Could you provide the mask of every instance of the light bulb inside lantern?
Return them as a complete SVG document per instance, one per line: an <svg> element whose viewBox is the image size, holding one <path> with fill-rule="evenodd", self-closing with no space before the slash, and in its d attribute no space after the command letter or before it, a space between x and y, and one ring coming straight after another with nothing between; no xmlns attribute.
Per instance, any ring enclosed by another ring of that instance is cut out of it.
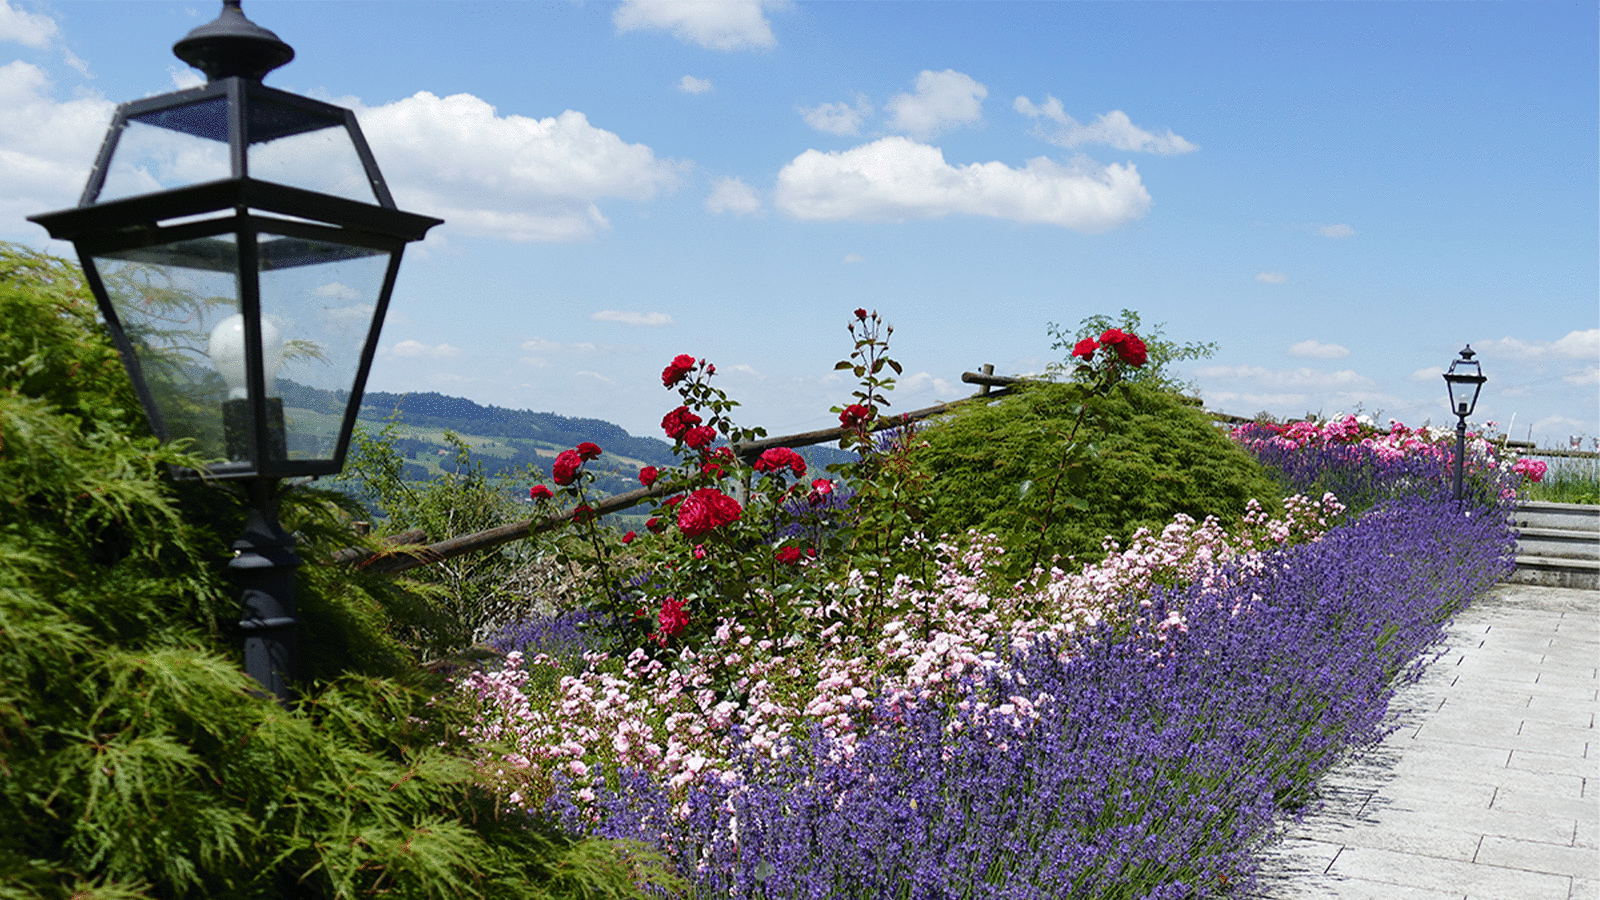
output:
<svg viewBox="0 0 1600 900"><path fill-rule="evenodd" d="M208 346L208 356L229 388L229 399L245 399L248 395L248 384L246 364L244 318L241 314L235 314L220 321L211 333ZM278 329L264 318L261 322L262 354L264 381L269 385L275 380L284 357L284 343Z"/></svg>

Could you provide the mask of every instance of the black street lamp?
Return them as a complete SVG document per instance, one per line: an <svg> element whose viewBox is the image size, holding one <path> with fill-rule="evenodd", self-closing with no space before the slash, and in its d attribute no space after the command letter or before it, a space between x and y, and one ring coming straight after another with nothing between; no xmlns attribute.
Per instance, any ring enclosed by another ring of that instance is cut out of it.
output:
<svg viewBox="0 0 1600 900"><path fill-rule="evenodd" d="M1465 450L1466 420L1474 410L1482 384L1488 379L1482 374L1480 364L1474 360L1475 353L1468 344L1461 352L1458 359L1452 361L1447 372L1443 376L1446 381L1452 411L1458 418L1456 448L1453 477L1453 497L1456 502L1463 500L1463 471Z"/></svg>
<svg viewBox="0 0 1600 900"><path fill-rule="evenodd" d="M122 104L116 111L78 207L30 217L57 239L73 241L87 280L157 437L185 441L211 465L174 471L175 477L238 480L246 488L250 515L230 570L243 590L246 669L281 701L295 676L294 540L278 525L279 482L285 478L334 474L341 471L404 248L442 220L397 210L352 111L262 85L264 74L294 58L293 48L244 17L238 0L224 0L222 14L173 45L173 53L208 76L204 86ZM312 412L284 402L305 385L345 394L342 411Z"/></svg>

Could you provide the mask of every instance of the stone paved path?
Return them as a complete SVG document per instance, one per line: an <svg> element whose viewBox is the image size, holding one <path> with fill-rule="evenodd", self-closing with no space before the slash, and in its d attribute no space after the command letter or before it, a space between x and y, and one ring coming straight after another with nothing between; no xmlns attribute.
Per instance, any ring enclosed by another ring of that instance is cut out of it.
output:
<svg viewBox="0 0 1600 900"><path fill-rule="evenodd" d="M1451 627L1447 653L1431 664L1421 681L1397 695L1391 713L1401 726L1377 747L1331 772L1323 781L1323 806L1288 831L1268 852L1255 897L1272 900L1600 900L1600 741L1595 719L1600 703L1600 592L1504 584L1460 615Z"/></svg>

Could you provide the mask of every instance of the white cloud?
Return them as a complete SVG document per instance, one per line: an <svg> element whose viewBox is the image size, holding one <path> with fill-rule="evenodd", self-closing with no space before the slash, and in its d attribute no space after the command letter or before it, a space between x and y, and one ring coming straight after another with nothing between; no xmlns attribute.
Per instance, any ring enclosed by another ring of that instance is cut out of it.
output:
<svg viewBox="0 0 1600 900"><path fill-rule="evenodd" d="M605 198L644 200L677 186L679 163L657 159L649 146L624 142L617 134L592 126L583 113L570 110L544 119L498 114L494 107L469 93L440 97L424 92L380 107L357 109L360 120L400 207L442 217L453 230L518 241L582 239L610 226L595 202Z"/></svg>
<svg viewBox="0 0 1600 900"><path fill-rule="evenodd" d="M595 380L605 384L613 384L613 380L593 370L580 370L573 373L573 377L583 377Z"/></svg>
<svg viewBox="0 0 1600 900"><path fill-rule="evenodd" d="M817 130L836 135L853 135L858 133L864 120L873 113L873 106L865 95L858 95L854 106L841 102L820 104L814 107L798 107L799 111L807 125Z"/></svg>
<svg viewBox="0 0 1600 900"><path fill-rule="evenodd" d="M1198 146L1168 130L1165 135L1156 135L1133 124L1124 112L1116 110L1100 115L1092 124L1083 125L1066 113L1060 101L1048 94L1043 105L1036 105L1023 96L1017 97L1013 105L1017 112L1034 119L1044 119L1055 123L1059 127L1047 132L1041 127L1035 132L1045 139L1060 146L1074 148L1089 145L1103 145L1129 152L1148 152L1166 155L1182 154L1198 150Z"/></svg>
<svg viewBox="0 0 1600 900"><path fill-rule="evenodd" d="M681 41L714 50L737 50L770 48L777 45L765 10L787 7L787 3L778 0L652 0L626 0L613 12L613 21L619 32L635 30L666 30Z"/></svg>
<svg viewBox="0 0 1600 900"><path fill-rule="evenodd" d="M1098 232L1126 224L1144 215L1152 202L1134 166L1111 165L1103 168L1083 160L1069 167L1040 156L1017 169L998 162L952 166L946 162L940 149L900 137L889 137L842 152L807 150L779 171L775 192L775 206L798 219L821 220L894 221L941 217L952 213L991 217L1020 222L1052 224L1087 232Z"/></svg>
<svg viewBox="0 0 1600 900"><path fill-rule="evenodd" d="M1439 378L1443 375L1443 370L1437 367L1426 367L1415 370L1409 376L1412 380L1423 381L1431 381Z"/></svg>
<svg viewBox="0 0 1600 900"><path fill-rule="evenodd" d="M462 353L460 349L447 343L441 343L437 345L428 345L415 340L406 340L393 345L390 352L396 357L409 358L447 358L456 356Z"/></svg>
<svg viewBox="0 0 1600 900"><path fill-rule="evenodd" d="M50 96L52 85L47 75L36 66L19 60L0 66L0 233L42 237L41 228L25 221L25 216L76 204L116 104L93 96L58 103Z"/></svg>
<svg viewBox="0 0 1600 900"><path fill-rule="evenodd" d="M940 72L925 70L917 77L914 94L900 94L890 99L886 106L891 115L890 128L922 139L952 127L974 124L981 119L981 104L988 92L984 86L967 75L951 70Z"/></svg>
<svg viewBox="0 0 1600 900"><path fill-rule="evenodd" d="M1270 272L1261 272L1256 277L1257 282L1272 284L1280 284L1285 283L1288 279L1286 275L1282 273Z"/></svg>
<svg viewBox="0 0 1600 900"><path fill-rule="evenodd" d="M1526 341L1512 336L1479 342L1476 349L1481 354L1503 357L1521 361L1534 362L1548 361L1552 357L1568 359L1585 359L1592 360L1600 358L1600 329L1588 329L1570 332L1556 341Z"/></svg>
<svg viewBox="0 0 1600 900"><path fill-rule="evenodd" d="M1569 374L1563 376L1563 381L1574 385L1585 386L1600 386L1600 367L1591 366L1583 371Z"/></svg>
<svg viewBox="0 0 1600 900"><path fill-rule="evenodd" d="M362 292L336 281L323 284L315 289L314 293L318 296L330 299L347 300L355 300L361 297Z"/></svg>
<svg viewBox="0 0 1600 900"><path fill-rule="evenodd" d="M7 0L0 0L0 41L17 43L35 49L45 49L58 34L58 28L54 20L45 15L27 12L13 8Z"/></svg>
<svg viewBox="0 0 1600 900"><path fill-rule="evenodd" d="M1334 224L1318 228L1318 232L1324 236L1336 239L1341 239L1354 236L1359 233L1350 226L1346 224Z"/></svg>
<svg viewBox="0 0 1600 900"><path fill-rule="evenodd" d="M607 321L636 326L659 327L675 324L671 316L662 312L649 312L609 310L603 310L591 314L590 319L598 321Z"/></svg>
<svg viewBox="0 0 1600 900"><path fill-rule="evenodd" d="M864 261L864 257L858 254L851 253L844 256L843 262L850 264L860 263Z"/></svg>
<svg viewBox="0 0 1600 900"><path fill-rule="evenodd" d="M1553 343L1550 348L1558 354L1565 357L1581 359L1585 358L1593 360L1600 356L1600 329L1589 329L1582 331L1574 331Z"/></svg>
<svg viewBox="0 0 1600 900"><path fill-rule="evenodd" d="M698 78L690 75L684 75L680 81L678 86L680 91L693 94L700 94L712 90L712 84L710 80Z"/></svg>
<svg viewBox="0 0 1600 900"><path fill-rule="evenodd" d="M1336 344L1325 344L1309 339L1292 345L1289 349L1290 356L1325 359L1337 359L1349 356L1350 352L1347 348Z"/></svg>
<svg viewBox="0 0 1600 900"><path fill-rule="evenodd" d="M724 177L717 180L713 189L706 202L706 207L710 212L719 213L730 212L741 216L759 211L763 205L753 189L739 178L728 178Z"/></svg>
<svg viewBox="0 0 1600 900"><path fill-rule="evenodd" d="M597 348L593 343L581 342L570 344L563 344L540 338L534 338L521 343L520 348L523 352L536 353L594 352Z"/></svg>

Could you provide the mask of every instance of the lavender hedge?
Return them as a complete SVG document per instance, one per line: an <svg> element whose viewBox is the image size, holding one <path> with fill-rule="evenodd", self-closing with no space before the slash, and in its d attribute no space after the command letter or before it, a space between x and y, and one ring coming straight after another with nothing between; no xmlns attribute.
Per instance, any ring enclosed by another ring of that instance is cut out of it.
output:
<svg viewBox="0 0 1600 900"><path fill-rule="evenodd" d="M554 810L574 829L646 842L673 857L701 896L739 898L1179 898L1227 895L1253 878L1255 855L1279 813L1292 812L1314 795L1314 779L1350 749L1380 737L1388 700L1457 609L1510 571L1514 543L1503 516L1416 495L1383 502L1318 542L1292 547L1221 595L1192 588L1160 596L1146 615L1159 622L1170 604L1186 610L1188 632L1165 640L1100 640L1065 662L1045 647L1011 660L1007 670L968 685L969 698L1003 702L1019 684L1054 697L1025 728L988 725L959 708L925 707L897 719L881 708L879 722L847 763L818 735L776 763L753 755L743 761L739 788L715 782L693 787L682 814L648 773L635 772L598 800L598 822L572 808Z"/></svg>

